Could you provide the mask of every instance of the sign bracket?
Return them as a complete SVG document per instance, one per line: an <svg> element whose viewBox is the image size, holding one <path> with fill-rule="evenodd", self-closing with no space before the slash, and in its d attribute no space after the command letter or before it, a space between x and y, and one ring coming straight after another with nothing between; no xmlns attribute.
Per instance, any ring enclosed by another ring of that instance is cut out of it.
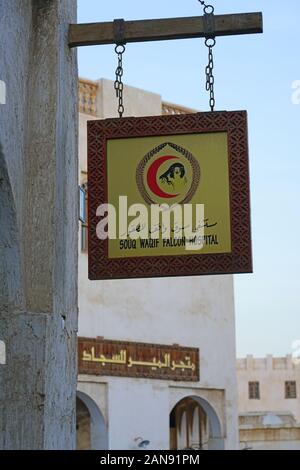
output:
<svg viewBox="0 0 300 470"><path fill-rule="evenodd" d="M71 24L69 28L69 48L84 46L112 44L116 44L116 42L127 43L168 40L196 38L200 38L207 37L208 33L213 36L222 36L263 33L263 17L261 12L255 12L253 13L247 13L223 15L214 15L214 24L204 16L175 18L167 19L155 19L131 21L117 20L113 22L109 22L82 24Z"/></svg>

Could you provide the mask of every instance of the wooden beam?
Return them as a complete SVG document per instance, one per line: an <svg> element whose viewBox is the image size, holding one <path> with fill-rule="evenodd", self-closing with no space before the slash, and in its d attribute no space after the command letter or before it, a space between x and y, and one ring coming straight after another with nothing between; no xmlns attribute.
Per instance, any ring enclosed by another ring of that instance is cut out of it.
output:
<svg viewBox="0 0 300 470"><path fill-rule="evenodd" d="M203 16L199 17L188 17L168 19L129 21L124 21L124 39L126 43L137 42L179 39L198 38L207 36L207 27ZM242 14L220 15L214 15L214 36L222 36L261 33L263 32L263 22L262 13L244 13ZM70 24L69 35L69 46L72 47L109 44L114 44L116 40L114 32L115 30L113 21L104 23L76 24Z"/></svg>

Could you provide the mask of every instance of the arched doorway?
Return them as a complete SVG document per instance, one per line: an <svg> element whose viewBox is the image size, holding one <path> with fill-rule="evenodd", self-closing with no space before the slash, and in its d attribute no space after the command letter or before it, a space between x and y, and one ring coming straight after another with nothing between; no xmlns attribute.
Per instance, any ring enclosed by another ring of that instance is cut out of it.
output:
<svg viewBox="0 0 300 470"><path fill-rule="evenodd" d="M87 394L78 391L76 399L76 450L108 450L108 437L107 428L102 414L97 405Z"/></svg>
<svg viewBox="0 0 300 470"><path fill-rule="evenodd" d="M220 421L213 407L205 400L196 396L190 396L182 399L172 408L170 415L170 450L194 449L197 450L220 449L224 449L224 440L221 433L221 428Z"/></svg>

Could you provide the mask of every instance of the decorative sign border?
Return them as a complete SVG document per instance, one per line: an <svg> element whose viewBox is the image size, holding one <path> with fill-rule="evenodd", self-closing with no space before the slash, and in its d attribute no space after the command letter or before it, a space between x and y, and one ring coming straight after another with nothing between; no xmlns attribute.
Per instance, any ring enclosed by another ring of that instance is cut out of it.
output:
<svg viewBox="0 0 300 470"><path fill-rule="evenodd" d="M78 370L80 374L142 378L181 381L199 381L199 349L186 347L140 343L89 338L84 338L80 337L78 340Z"/></svg>
<svg viewBox="0 0 300 470"><path fill-rule="evenodd" d="M248 154L247 111L237 111L227 112L216 112L163 116L98 120L88 122L88 194L89 216L89 280L153 277L246 273L252 272L252 261L250 215L249 173ZM226 132L228 137L231 226L231 252L220 254L195 254L180 256L152 256L109 259L108 254L108 241L98 240L96 233L96 226L99 221L95 214L99 204L107 202L106 148L108 139L154 136L165 136L178 134Z"/></svg>

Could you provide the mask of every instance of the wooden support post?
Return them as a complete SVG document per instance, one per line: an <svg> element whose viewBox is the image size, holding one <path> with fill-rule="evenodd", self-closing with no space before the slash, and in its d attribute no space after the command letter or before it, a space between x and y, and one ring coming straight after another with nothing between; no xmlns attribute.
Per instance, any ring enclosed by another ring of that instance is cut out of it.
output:
<svg viewBox="0 0 300 470"><path fill-rule="evenodd" d="M200 17L188 17L168 19L129 21L124 22L123 38L125 43L178 39L199 38L208 36L207 25L204 15ZM116 43L116 23L112 22L106 22L104 23L78 24L71 24L69 31L69 47L96 45L112 44ZM214 32L209 32L209 35L220 36L263 33L263 22L262 13L244 13L242 14L220 15L214 15Z"/></svg>

